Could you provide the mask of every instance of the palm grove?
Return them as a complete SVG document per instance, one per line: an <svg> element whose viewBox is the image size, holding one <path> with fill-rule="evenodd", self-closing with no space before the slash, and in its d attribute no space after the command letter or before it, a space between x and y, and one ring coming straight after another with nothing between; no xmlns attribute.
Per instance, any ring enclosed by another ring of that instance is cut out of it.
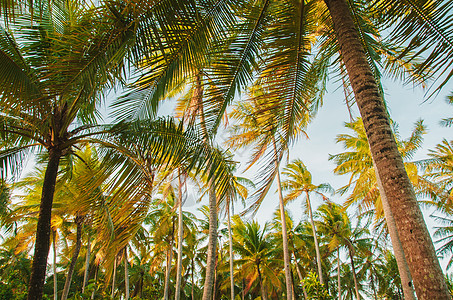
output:
<svg viewBox="0 0 453 300"><path fill-rule="evenodd" d="M449 278L443 275L437 256L451 254L451 143L444 139L424 161L411 161L414 152L421 146L425 126L419 121L410 137L400 139L387 112L381 80L383 76L443 89L453 73L452 3L448 1L351 1L339 0L267 1L102 1L94 3L74 1L1 1L0 51L2 198L1 293L7 299L77 298L252 299L367 299L450 299ZM349 121L338 142L344 144L345 152L330 157L338 166L333 172L350 176L349 184L337 191L348 196L345 205L334 204L332 186L314 181L302 158L281 166L297 139L306 135L306 130L322 105L328 79L333 75L341 80L349 109L356 104L362 118ZM279 207L274 219L262 226L248 218L259 209L260 202L277 187ZM417 198L436 209L437 235L442 243L437 253L425 224ZM198 218L182 209L188 189L196 189L207 204ZM174 117L157 117L157 108L165 99L177 99ZM237 166L232 153L243 146L251 150L248 166ZM287 202L300 200L306 208L306 216L293 216L284 209ZM121 95L107 104L109 124L102 123L99 112L111 91L121 91ZM235 175L237 169L257 165L260 173L252 181ZM37 162L33 173L19 177L24 160L32 155ZM225 145L217 145L216 133L224 129L230 136ZM242 200L247 210L234 214L235 200ZM317 209L311 205L314 196L324 203ZM387 234L391 236L392 246L385 242ZM47 261L52 248L53 262Z"/></svg>

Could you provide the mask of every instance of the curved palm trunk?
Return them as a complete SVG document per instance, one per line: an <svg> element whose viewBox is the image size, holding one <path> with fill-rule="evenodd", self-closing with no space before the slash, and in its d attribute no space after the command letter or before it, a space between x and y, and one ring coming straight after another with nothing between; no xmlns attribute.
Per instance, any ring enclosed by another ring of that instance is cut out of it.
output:
<svg viewBox="0 0 453 300"><path fill-rule="evenodd" d="M379 174L377 170L375 170L376 178L380 194L385 218L391 240L399 272L405 300L416 300L414 288L412 284L412 280L407 262L405 258L403 248L397 232L396 223L391 212L387 198L381 182ZM373 163L375 165L374 160Z"/></svg>
<svg viewBox="0 0 453 300"><path fill-rule="evenodd" d="M321 284L324 284L324 282L322 270L321 258L319 246L315 224L314 223L312 211L311 204L308 191L305 191L306 193L307 204L308 208L309 216L313 234L315 247L316 253L317 266L319 279Z"/></svg>
<svg viewBox="0 0 453 300"><path fill-rule="evenodd" d="M89 271L89 267L91 252L91 238L89 234L88 233L87 243L86 258L85 263L84 278L82 288L82 293L84 293L86 286L88 282Z"/></svg>
<svg viewBox="0 0 453 300"><path fill-rule="evenodd" d="M306 291L305 286L303 282L303 277L301 272L300 269L299 265L297 264L296 257L295 253L293 252L295 264L300 283L301 284L304 296L304 299L308 299L308 295Z"/></svg>
<svg viewBox="0 0 453 300"><path fill-rule="evenodd" d="M82 227L82 223L83 219L81 216L77 215L75 219L75 222L77 226L76 237L76 242L67 275L62 295L62 300L66 300L68 296L69 290L71 284L72 278L77 260L80 251L81 245Z"/></svg>
<svg viewBox="0 0 453 300"><path fill-rule="evenodd" d="M127 252L127 245L124 249L124 259L125 283L125 298L126 300L129 299L130 293L129 275L128 265Z"/></svg>
<svg viewBox="0 0 453 300"><path fill-rule="evenodd" d="M29 300L42 299L43 287L44 283L50 244L51 218L52 206L58 169L60 159L62 154L61 150L51 149L49 152L49 159L44 177L41 200L40 209L38 218L33 261L30 280L27 299Z"/></svg>
<svg viewBox="0 0 453 300"><path fill-rule="evenodd" d="M183 225L182 202L183 200L182 191L181 174L179 174L178 179L179 198L178 209L178 241L177 272L176 279L175 296L175 300L179 300L180 298L181 283L182 263L182 254L183 232Z"/></svg>
<svg viewBox="0 0 453 300"><path fill-rule="evenodd" d="M353 254L352 245L351 245L348 240L348 247L351 263L351 269L353 276L355 291L356 295L356 299L359 300L360 300L360 296L359 292L357 279L356 274L355 265L353 259Z"/></svg>
<svg viewBox="0 0 453 300"><path fill-rule="evenodd" d="M290 266L291 266L289 253L288 246L288 239L287 228L286 223L285 210L281 185L280 175L279 168L279 162L277 156L277 152L275 140L273 137L273 143L275 158L276 176L278 193L279 197L279 203L280 215L282 226L283 253L284 255L284 265L286 285L286 296L287 300L293 300L292 286L292 282Z"/></svg>
<svg viewBox="0 0 453 300"><path fill-rule="evenodd" d="M232 300L234 300L234 273L233 275L234 267L233 247L231 224L230 206L230 202L227 206L228 224L228 228L229 248L229 255L230 279L231 299Z"/></svg>
<svg viewBox="0 0 453 300"><path fill-rule="evenodd" d="M450 299L450 297L440 265L431 239L416 199L414 191L406 172L391 129L388 115L374 77L365 55L364 50L354 25L349 8L345 0L324 0L327 5L332 18L340 49L363 121L372 154L383 185L386 196L393 201L388 203L397 225L399 235L419 299Z"/></svg>
<svg viewBox="0 0 453 300"><path fill-rule="evenodd" d="M54 283L53 281L54 295L54 300L57 300L58 298L58 290L57 281L56 262L57 255L56 242L56 231L54 230L52 230L52 240L54 257L53 258L53 277Z"/></svg>

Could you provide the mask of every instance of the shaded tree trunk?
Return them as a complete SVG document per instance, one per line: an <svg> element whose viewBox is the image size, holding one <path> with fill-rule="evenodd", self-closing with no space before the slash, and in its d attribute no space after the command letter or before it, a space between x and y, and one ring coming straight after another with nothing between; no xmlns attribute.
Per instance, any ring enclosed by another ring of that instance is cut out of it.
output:
<svg viewBox="0 0 453 300"><path fill-rule="evenodd" d="M51 217L53 200L59 164L62 153L60 149L49 149L49 159L44 177L39 214L36 232L34 254L28 291L27 299L30 300L42 299L43 287L46 273L47 261L50 245Z"/></svg>
<svg viewBox="0 0 453 300"><path fill-rule="evenodd" d="M166 269L165 281L164 290L164 294L163 298L164 300L168 300L169 296L170 275L173 250L174 224L173 225L173 226L171 238L169 242L169 249L167 250Z"/></svg>
<svg viewBox="0 0 453 300"><path fill-rule="evenodd" d="M324 0L332 18L342 57L345 64L358 107L366 130L371 152L381 179L386 196L390 200L389 205L397 226L399 235L414 283L416 292L419 299L451 299L445 281L433 244L417 202L413 188L406 172L392 132L386 109L371 69L369 65L362 45L354 25L348 5L345 0Z"/></svg>
<svg viewBox="0 0 453 300"><path fill-rule="evenodd" d="M126 300L129 299L130 293L129 275L128 267L127 250L127 244L124 249L124 257L125 279L125 298Z"/></svg>
<svg viewBox="0 0 453 300"><path fill-rule="evenodd" d="M84 276L82 288L82 293L84 293L86 286L88 282L89 273L89 269L91 250L91 238L89 234L88 233L87 241L87 245L85 265Z"/></svg>
<svg viewBox="0 0 453 300"><path fill-rule="evenodd" d="M58 289L57 280L56 263L57 257L56 238L56 231L54 230L52 230L52 234L53 240L52 238L53 247L53 251L54 255L53 260L53 277L54 283L53 281L54 295L54 300L57 300L58 298Z"/></svg>
<svg viewBox="0 0 453 300"><path fill-rule="evenodd" d="M191 291L191 296L192 300L196 299L194 297L194 266L195 268L194 264L194 260L192 257L191 262L191 284L192 282Z"/></svg>
<svg viewBox="0 0 453 300"><path fill-rule="evenodd" d="M309 214L310 222L312 229L315 247L316 253L317 266L319 279L321 284L324 284L324 282L322 270L321 257L319 245L318 241L317 236L316 228L314 223L312 210L311 206L311 202L310 200L308 191L304 191L306 192L306 198L308 210Z"/></svg>
<svg viewBox="0 0 453 300"><path fill-rule="evenodd" d="M299 279L303 292L304 296L304 299L308 299L308 295L305 288L303 281L303 277L299 266L297 262L295 253L293 252L295 264L296 265L296 269Z"/></svg>
<svg viewBox="0 0 453 300"><path fill-rule="evenodd" d="M114 299L115 291L116 280L117 264L117 255L116 253L114 260L113 270L112 281L111 300L112 299Z"/></svg>
<svg viewBox="0 0 453 300"><path fill-rule="evenodd" d="M80 250L81 246L81 242L83 217L79 215L77 215L75 219L75 222L77 226L76 235L76 242L67 275L62 295L62 300L66 300L68 296L71 283L75 267Z"/></svg>
<svg viewBox="0 0 453 300"><path fill-rule="evenodd" d="M388 201L380 178L379 173L375 168L375 173L378 186L380 194L385 218L392 244L394 253L396 260L403 290L405 300L416 300L415 293L408 265L404 255L404 251L398 234L396 224L390 209ZM373 159L374 166L375 164Z"/></svg>
<svg viewBox="0 0 453 300"><path fill-rule="evenodd" d="M354 255L353 252L352 246L349 241L348 247L351 263L351 269L353 277L355 290L356 295L356 299L358 300L362 299L360 297L358 285L356 274L355 266L353 258Z"/></svg>
<svg viewBox="0 0 453 300"><path fill-rule="evenodd" d="M257 267L257 268L259 280L260 285L261 297L263 300L267 300L267 297L261 273L259 266L258 264Z"/></svg>

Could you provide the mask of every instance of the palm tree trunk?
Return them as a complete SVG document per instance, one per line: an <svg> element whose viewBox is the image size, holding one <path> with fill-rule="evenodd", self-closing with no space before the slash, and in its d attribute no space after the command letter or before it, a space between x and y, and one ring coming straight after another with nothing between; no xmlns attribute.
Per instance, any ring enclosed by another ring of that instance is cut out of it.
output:
<svg viewBox="0 0 453 300"><path fill-rule="evenodd" d="M53 258L53 277L54 283L53 281L54 293L54 300L58 300L58 290L57 281L56 262L57 258L56 239L56 230L52 230L52 240L54 257Z"/></svg>
<svg viewBox="0 0 453 300"><path fill-rule="evenodd" d="M338 262L337 260L338 265L337 266L337 282L338 288L337 286L338 292L338 300L341 300L341 268L340 270L341 265L340 256L340 247L338 247L337 250L337 256Z"/></svg>
<svg viewBox="0 0 453 300"><path fill-rule="evenodd" d="M114 299L115 291L116 280L117 264L117 254L115 254L113 269L112 282L111 299Z"/></svg>
<svg viewBox="0 0 453 300"><path fill-rule="evenodd" d="M273 143L275 158L276 176L277 184L279 199L279 205L282 228L283 251L284 257L284 265L286 285L286 296L287 300L293 300L292 285L291 275L290 270L290 266L291 266L289 253L288 246L288 236L286 222L286 217L284 204L282 191L281 186L281 182L279 168L279 162L277 156L277 152L275 139L273 137Z"/></svg>
<svg viewBox="0 0 453 300"><path fill-rule="evenodd" d="M212 300L214 278L217 241L217 231L218 227L217 222L217 202L214 181L211 179L208 184L209 184L209 226L208 243L206 269L206 275L204 284L202 300ZM199 109L199 113L200 123L203 135L204 143L208 144L210 139L207 131L202 100L203 90L201 82L201 70L196 76L196 85L194 96ZM208 169L208 174L211 172Z"/></svg>
<svg viewBox="0 0 453 300"><path fill-rule="evenodd" d="M62 300L66 300L68 296L73 274L81 246L82 226L83 217L77 215L75 219L75 222L77 226L76 235L76 242L67 275L62 295Z"/></svg>
<svg viewBox="0 0 453 300"><path fill-rule="evenodd" d="M178 185L179 193L179 198L178 209L179 207L178 216L178 243L177 270L176 281L175 294L175 300L179 300L180 298L181 283L182 263L182 254L183 232L183 223L182 204L183 200L182 189L181 174L178 174L178 179L179 187Z"/></svg>
<svg viewBox="0 0 453 300"><path fill-rule="evenodd" d="M84 278L82 288L82 293L84 293L86 286L88 282L89 271L89 267L91 251L91 238L89 234L88 233L87 243L86 258L85 263Z"/></svg>
<svg viewBox="0 0 453 300"><path fill-rule="evenodd" d="M234 270L233 243L232 236L231 223L230 206L233 203L228 203L227 207L228 223L229 246L229 255L230 279L231 299L232 300L234 300L234 276L233 272Z"/></svg>
<svg viewBox="0 0 453 300"><path fill-rule="evenodd" d="M128 267L127 250L127 244L126 247L124 249L124 259L125 277L125 299L128 300L130 295L130 291L129 276Z"/></svg>
<svg viewBox="0 0 453 300"><path fill-rule="evenodd" d="M397 230L396 223L390 210L389 203L382 185L382 183L378 172L375 168L375 173L378 186L381 198L381 201L387 226L391 240L399 272L405 300L416 300L414 286L413 288L409 267L405 258L403 248ZM374 166L375 164L373 159Z"/></svg>
<svg viewBox="0 0 453 300"><path fill-rule="evenodd" d="M352 246L348 241L348 247L351 263L351 269L353 277L355 290L356 295L356 299L359 300L360 300L360 296L359 292L357 279L356 274L355 266L353 258L353 253Z"/></svg>
<svg viewBox="0 0 453 300"><path fill-rule="evenodd" d="M257 267L257 268L259 280L260 285L261 297L263 300L267 300L267 296L265 290L262 277L261 272L258 264Z"/></svg>
<svg viewBox="0 0 453 300"><path fill-rule="evenodd" d="M169 247L167 251L166 268L165 282L164 289L164 293L163 300L168 300L169 298L169 293L170 277L171 265L173 250L173 233L172 235Z"/></svg>
<svg viewBox="0 0 453 300"><path fill-rule="evenodd" d="M385 193L388 199L393 199L389 203L391 211L397 224L397 228L399 235L419 299L450 299L450 297L440 265L431 239L416 199L414 191L406 172L391 129L388 115L374 77L365 55L364 49L359 38L346 0L324 0L332 18L340 49L362 118L369 142L371 152L381 179Z"/></svg>
<svg viewBox="0 0 453 300"><path fill-rule="evenodd" d="M59 163L61 156L61 150L57 149L49 149L49 160L47 166L43 183L42 194L35 241L34 255L29 286L27 299L30 300L42 299L43 287L44 283L50 244L51 218L53 198L54 194Z"/></svg>
<svg viewBox="0 0 453 300"><path fill-rule="evenodd" d="M308 295L305 288L303 281L303 277L299 266L297 262L295 253L293 252L295 264L300 283L301 284L304 296L304 299L308 299Z"/></svg>
<svg viewBox="0 0 453 300"><path fill-rule="evenodd" d="M311 201L310 200L308 191L306 191L306 193L307 205L309 214L310 222L312 229L315 247L316 253L317 266L319 279L321 284L324 284L324 282L322 270L321 258L318 240L317 237L316 228L314 223L311 205Z"/></svg>
<svg viewBox="0 0 453 300"><path fill-rule="evenodd" d="M191 298L192 300L196 299L194 297L194 258L192 258L191 261L191 284L192 282L191 291Z"/></svg>

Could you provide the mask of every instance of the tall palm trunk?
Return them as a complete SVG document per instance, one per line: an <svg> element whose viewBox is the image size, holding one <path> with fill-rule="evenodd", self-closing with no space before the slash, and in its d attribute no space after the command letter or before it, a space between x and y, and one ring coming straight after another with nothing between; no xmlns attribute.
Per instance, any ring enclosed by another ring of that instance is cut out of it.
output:
<svg viewBox="0 0 453 300"><path fill-rule="evenodd" d="M62 300L66 300L68 296L69 290L71 284L72 278L77 260L80 250L81 246L82 226L83 219L80 215L76 215L75 222L77 226L76 235L76 242L67 275L62 295Z"/></svg>
<svg viewBox="0 0 453 300"><path fill-rule="evenodd" d="M91 238L89 234L88 233L87 242L87 246L85 264L84 276L82 288L82 293L84 293L86 286L88 282L89 271L89 267L91 252Z"/></svg>
<svg viewBox="0 0 453 300"><path fill-rule="evenodd" d="M340 247L338 247L337 250L337 260L338 258L337 265L337 281L338 297L337 295L338 300L341 300L341 274L340 269L341 265L340 256Z"/></svg>
<svg viewBox="0 0 453 300"><path fill-rule="evenodd" d="M321 284L324 284L324 282L322 270L321 258L319 244L318 242L316 228L314 223L312 210L311 206L311 202L309 196L309 192L305 190L306 194L307 204L309 214L310 222L312 229L315 247L317 264L318 273L319 279Z"/></svg>
<svg viewBox="0 0 453 300"><path fill-rule="evenodd" d="M34 255L29 286L27 299L30 300L42 299L43 288L47 264L50 242L51 220L51 216L53 199L59 163L62 153L60 149L49 149L49 159L44 177L40 208L36 232Z"/></svg>
<svg viewBox="0 0 453 300"><path fill-rule="evenodd" d="M347 241L351 264L351 269L353 277L355 290L357 300L360 300L360 296L359 292L357 279L356 274L355 266L353 258L354 254L354 251L350 242L351 241Z"/></svg>
<svg viewBox="0 0 453 300"><path fill-rule="evenodd" d="M391 129L388 115L374 77L365 55L364 49L359 38L346 0L324 0L332 18L342 57L345 64L366 131L371 151L385 191L387 198L392 200L389 203L391 211L397 223L397 229L404 251L419 299L450 299L450 297L440 265L431 239L416 199L414 191L406 172Z"/></svg>
<svg viewBox="0 0 453 300"><path fill-rule="evenodd" d="M231 223L230 206L233 203L228 203L227 207L228 223L228 228L229 248L229 257L230 277L230 282L231 296L231 300L234 300L234 276L233 272L234 270L233 243L232 236Z"/></svg>
<svg viewBox="0 0 453 300"><path fill-rule="evenodd" d="M217 231L218 227L217 220L217 202L214 182L211 178L208 183L209 187L209 223L208 246L207 251L206 274L203 291L202 300L212 300L214 279L217 241ZM201 83L201 72L199 72L196 77L196 82L195 95L194 94L199 110L200 123L203 133L204 144L208 144L210 139L207 131L202 100L203 89ZM209 169L207 173L211 173Z"/></svg>
<svg viewBox="0 0 453 300"><path fill-rule="evenodd" d="M183 223L182 204L183 200L182 189L181 174L178 174L178 188L179 192L178 215L178 239L177 270L176 279L175 296L175 300L179 300L180 298L181 283L182 263L182 253L183 233L184 235L183 228Z"/></svg>
<svg viewBox="0 0 453 300"><path fill-rule="evenodd" d="M54 283L53 281L54 295L54 300L57 300L58 298L58 291L57 280L56 263L57 257L56 238L56 230L52 230L52 236L53 254L54 254L53 261L53 277Z"/></svg>
<svg viewBox="0 0 453 300"><path fill-rule="evenodd" d="M396 260L399 272L405 300L416 300L415 293L408 265L404 255L404 253L400 238L399 238L397 230L396 223L391 212L387 198L384 190L382 184L379 174L377 170L375 170L375 174L381 198L381 201L387 226L393 247L394 253ZM373 163L375 165L374 160Z"/></svg>
<svg viewBox="0 0 453 300"><path fill-rule="evenodd" d="M128 264L127 253L127 244L126 247L124 249L124 259L125 283L125 299L128 300L130 295L130 291L129 276Z"/></svg>
<svg viewBox="0 0 453 300"><path fill-rule="evenodd" d="M277 155L276 143L273 137L273 143L275 158L276 177L279 199L280 219L281 217L282 229L283 250L284 258L284 265L286 285L286 296L287 300L293 300L292 286L292 282L290 266L291 266L289 253L288 246L288 238L286 222L286 217L284 204L282 191L281 186L281 182L279 168L279 161Z"/></svg>
<svg viewBox="0 0 453 300"><path fill-rule="evenodd" d="M192 300L196 299L194 297L194 266L195 268L194 258L192 258L191 261L191 298Z"/></svg>

